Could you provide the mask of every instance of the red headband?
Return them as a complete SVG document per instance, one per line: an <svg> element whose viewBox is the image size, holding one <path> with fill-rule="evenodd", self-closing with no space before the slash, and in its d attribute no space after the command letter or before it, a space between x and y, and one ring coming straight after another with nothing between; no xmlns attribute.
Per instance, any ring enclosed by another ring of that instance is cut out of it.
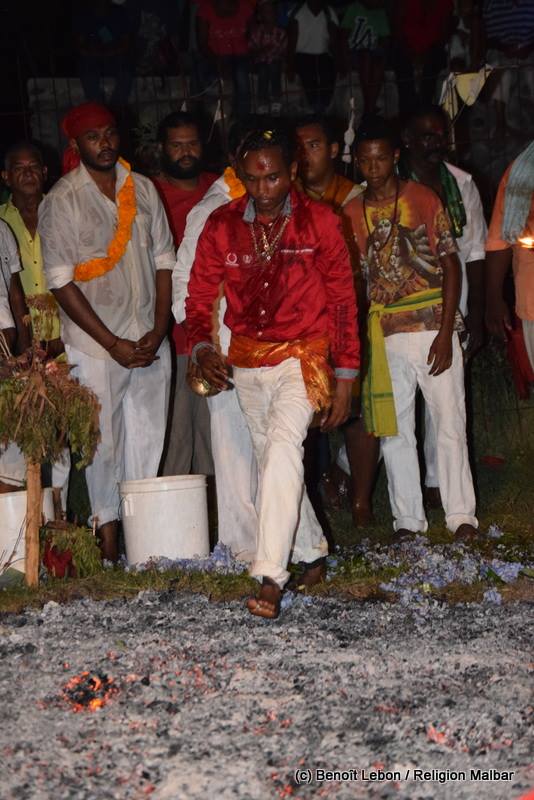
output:
<svg viewBox="0 0 534 800"><path fill-rule="evenodd" d="M62 120L61 124L61 128L63 132L68 139L76 139L84 133L93 128L116 124L116 120L112 112L106 107L100 104L92 102L88 102L77 106L69 111ZM63 155L63 175L76 167L80 164L79 154L69 145Z"/></svg>

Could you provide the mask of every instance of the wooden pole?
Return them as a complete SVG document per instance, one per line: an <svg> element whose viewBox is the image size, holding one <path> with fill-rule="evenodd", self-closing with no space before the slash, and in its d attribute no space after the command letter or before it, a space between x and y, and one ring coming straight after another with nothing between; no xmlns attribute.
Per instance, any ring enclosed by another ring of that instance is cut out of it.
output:
<svg viewBox="0 0 534 800"><path fill-rule="evenodd" d="M41 522L41 464L27 461L27 500L26 523L25 554L25 576L26 584L30 587L38 587L39 577L40 545L39 540L39 530Z"/></svg>

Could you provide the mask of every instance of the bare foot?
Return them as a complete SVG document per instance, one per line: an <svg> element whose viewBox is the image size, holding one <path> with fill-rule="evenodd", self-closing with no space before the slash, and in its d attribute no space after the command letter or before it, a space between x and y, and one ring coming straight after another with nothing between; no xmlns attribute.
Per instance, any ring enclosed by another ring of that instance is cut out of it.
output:
<svg viewBox="0 0 534 800"><path fill-rule="evenodd" d="M419 532L412 531L408 529L402 528L396 531L395 535L396 539L403 540L416 536Z"/></svg>
<svg viewBox="0 0 534 800"><path fill-rule="evenodd" d="M326 578L326 557L321 557L315 561L304 565L304 569L302 573L288 583L287 588L292 591L301 591L312 586L325 582Z"/></svg>
<svg viewBox="0 0 534 800"><path fill-rule="evenodd" d="M473 526L469 524L463 524L456 530L455 535L456 539L469 542L470 541L477 541L479 538L479 531Z"/></svg>
<svg viewBox="0 0 534 800"><path fill-rule="evenodd" d="M114 563L118 562L118 523L116 520L111 522L106 523L98 528L97 533L97 537L102 556L102 558L110 561Z"/></svg>
<svg viewBox="0 0 534 800"><path fill-rule="evenodd" d="M270 619L275 619L279 616L280 610L280 604L282 591L278 585L267 578L263 578L263 582L258 595L256 598L249 598L247 601L247 608L252 615Z"/></svg>

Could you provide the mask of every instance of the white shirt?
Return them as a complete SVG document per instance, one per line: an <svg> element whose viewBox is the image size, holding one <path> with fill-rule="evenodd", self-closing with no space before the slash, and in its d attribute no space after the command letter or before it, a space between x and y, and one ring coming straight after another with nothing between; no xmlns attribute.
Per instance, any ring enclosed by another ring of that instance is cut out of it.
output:
<svg viewBox="0 0 534 800"><path fill-rule="evenodd" d="M176 322L181 324L185 319L185 302L188 295L188 285L191 271L195 257L198 240L207 220L213 211L231 201L229 189L224 176L220 176L211 186L200 202L192 208L187 217L184 235L178 250L172 278L173 288L173 302L172 309ZM219 343L223 353L227 354L230 341L230 330L222 322L226 308L226 299L221 298L219 308Z"/></svg>
<svg viewBox="0 0 534 800"><path fill-rule="evenodd" d="M487 227L484 216L479 192L471 175L455 166L446 162L446 166L456 180L462 197L467 219L462 236L456 240L462 271L462 283L459 307L461 314L465 317L467 313L468 288L466 264L470 262L485 259L485 243L487 236Z"/></svg>
<svg viewBox="0 0 534 800"><path fill-rule="evenodd" d="M330 47L329 22L338 25L338 19L336 14L332 8L328 6L328 15L324 9L317 16L312 13L306 1L292 17L298 24L298 35L296 47L296 52L305 54L318 55L328 52Z"/></svg>
<svg viewBox="0 0 534 800"><path fill-rule="evenodd" d="M16 327L11 311L9 300L9 290L12 275L18 273L22 269L17 246L15 238L8 225L2 220L0 220L0 330Z"/></svg>
<svg viewBox="0 0 534 800"><path fill-rule="evenodd" d="M162 202L152 182L143 176L132 172L135 188L137 211L125 254L112 270L92 280L75 282L101 320L114 335L136 341L153 328L155 307L155 274L158 269L173 269L175 261L174 245ZM82 163L80 166L60 179L40 203L38 229L41 239L44 268L50 289L59 289L73 281L75 264L107 255L107 248L114 235L117 221L117 205L101 192ZM60 308L63 342L96 358L110 358L109 354ZM117 162L117 194L129 173Z"/></svg>

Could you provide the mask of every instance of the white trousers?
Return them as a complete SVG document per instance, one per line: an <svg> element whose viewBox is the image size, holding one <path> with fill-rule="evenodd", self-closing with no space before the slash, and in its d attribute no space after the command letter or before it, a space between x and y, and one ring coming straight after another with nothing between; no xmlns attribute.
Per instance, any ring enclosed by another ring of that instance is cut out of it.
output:
<svg viewBox="0 0 534 800"><path fill-rule="evenodd" d="M234 557L247 562L253 561L257 545L257 518L255 506L257 487L257 463L248 426L238 401L236 390L228 390L208 398L210 418L212 455L215 469L218 521L218 539L232 550Z"/></svg>
<svg viewBox="0 0 534 800"><path fill-rule="evenodd" d="M289 577L287 566L290 559L294 562L312 562L328 553L328 546L304 488L303 443L314 411L308 399L299 359L289 358L277 366L254 369L234 368L234 380L240 404L246 417L257 458L259 474L258 496L256 505L258 514L258 540L256 556L249 573L256 578L267 577L283 588Z"/></svg>
<svg viewBox="0 0 534 800"><path fill-rule="evenodd" d="M417 389L419 385L430 413L436 434L438 479L447 528L454 533L461 524L479 525L475 516L475 497L467 450L464 379L462 352L457 334L453 335L453 362L451 367L441 375L430 376L427 361L429 349L436 335L435 331L396 334L386 337L386 351L392 383L397 419L398 435L381 439L382 452L387 472L389 496L396 530L426 531L428 527L423 505L415 432L415 403Z"/></svg>
<svg viewBox="0 0 534 800"><path fill-rule="evenodd" d="M93 518L97 518L98 526L119 519L119 483L124 480L137 480L156 477L164 443L170 386L171 368L169 343L165 340L158 352L159 358L148 367L129 370L112 360L98 359L77 350L69 345L65 345L68 360L74 367L71 374L95 392L101 405L99 424L101 437L93 462L86 468L86 478Z"/></svg>

